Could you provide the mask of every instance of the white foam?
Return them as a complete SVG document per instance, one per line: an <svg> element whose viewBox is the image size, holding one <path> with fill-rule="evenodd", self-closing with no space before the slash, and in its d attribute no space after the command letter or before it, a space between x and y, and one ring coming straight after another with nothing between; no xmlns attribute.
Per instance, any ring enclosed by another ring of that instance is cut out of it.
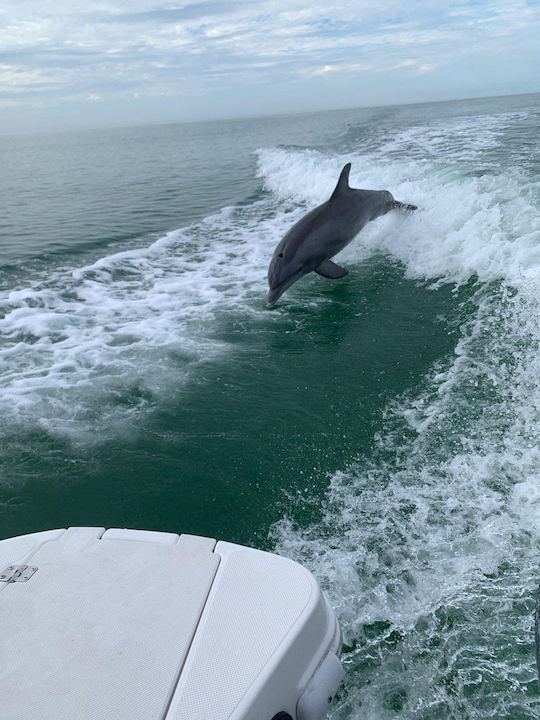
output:
<svg viewBox="0 0 540 720"><path fill-rule="evenodd" d="M464 283L472 279L481 280L468 307L477 308L464 324L454 355L434 368L421 386L387 407L385 429L371 458L351 459L351 466L331 476L321 519L309 527L297 527L287 518L272 529L277 550L308 565L323 583L340 615L349 652L345 656L351 679L335 717L381 720L385 718L535 716L529 688L536 683L532 647L528 661L520 661L520 646L530 641L530 616L538 582L540 561L540 201L539 182L514 169L475 178L435 161L394 158L405 143L429 142L436 156L439 140L424 131L409 133L367 156L351 154L329 158L322 154L268 150L261 153L261 173L269 190L285 200L310 205L327 197L343 164L352 159L351 186L390 189L396 198L420 205L420 211L404 217L394 213L371 224L343 254L344 262L360 262L372 252L384 252L401 263L408 277L429 282L433 290L443 282ZM500 124L495 120L477 150L500 142ZM462 137L448 152L459 160L467 142ZM508 705L511 692L520 694L513 711ZM485 688L486 703L474 688L479 684ZM313 181L306 190L303 176Z"/></svg>
<svg viewBox="0 0 540 720"><path fill-rule="evenodd" d="M129 421L132 412L182 384L197 364L207 362L227 349L225 343L215 337L219 324L216 319L235 313L263 313L268 258L286 222L282 212L261 221L259 206L241 209L228 208L187 228L170 233L148 247L120 252L83 267L57 270L49 277L36 278L30 286L13 290L0 298L2 345L0 352L0 405L4 416L19 422L37 423L58 432L101 431L116 418ZM276 316L266 313L269 323Z"/></svg>
<svg viewBox="0 0 540 720"><path fill-rule="evenodd" d="M471 718L503 716L511 685L521 698L516 707L523 713L530 702L522 695L536 682L532 646L528 663L519 661L521 645L530 642L530 619L539 578L540 518L540 347L540 301L493 290L478 290L479 311L464 328L453 359L435 369L418 395L411 394L387 409L385 432L377 439L378 450L369 461L361 459L331 477L322 519L309 528L295 527L288 519L275 526L273 533L277 550L308 565L322 582L341 618L346 643L354 648L346 657L351 681L338 716L372 720L395 717L392 699L397 689L405 699L399 717L413 718L421 706L443 717L458 711ZM482 681L491 700L484 705L469 687ZM446 692L447 678L453 678L453 695Z"/></svg>
<svg viewBox="0 0 540 720"><path fill-rule="evenodd" d="M409 127L399 131L378 146L377 154L381 159L404 156L422 160L429 158L439 159L443 156L447 162L458 163L481 159L485 151L499 147L503 139L505 131L517 121L527 117L526 113L513 113L494 115L477 115L470 117L458 117L453 120L435 121L428 124Z"/></svg>
<svg viewBox="0 0 540 720"><path fill-rule="evenodd" d="M290 200L309 206L322 202L331 193L343 164L352 160L351 186L390 190L397 200L418 204L420 209L413 214L391 213L365 227L358 239L345 250L343 258L360 261L371 252L386 252L403 263L409 277L462 283L474 275L484 282L502 278L515 285L539 278L540 244L540 218L537 207L540 185L524 179L520 171L508 171L495 176L465 177L434 164L412 161L397 161L381 164L375 158L349 154L337 157L327 157L315 151L299 152L273 149L260 152L261 174L267 188L285 201Z"/></svg>

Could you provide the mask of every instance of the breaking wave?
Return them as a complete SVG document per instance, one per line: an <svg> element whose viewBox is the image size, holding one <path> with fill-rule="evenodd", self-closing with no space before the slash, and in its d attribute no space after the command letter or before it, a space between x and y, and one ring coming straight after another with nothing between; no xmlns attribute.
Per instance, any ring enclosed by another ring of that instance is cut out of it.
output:
<svg viewBox="0 0 540 720"><path fill-rule="evenodd" d="M475 283L454 355L439 362L416 388L386 407L384 432L376 438L371 456L352 458L349 466L331 476L320 520L305 528L286 518L273 528L274 543L281 552L308 564L323 583L339 613L344 631L348 685L332 716L340 719L537 717L538 698L531 626L540 554L540 184L517 169L475 176L467 165L445 162L462 158L468 133L478 135L478 126L470 119L458 126L460 141L441 144L436 161L396 160L396 150L418 138L433 143L434 130L409 131L365 156L318 158L316 153L285 155L285 150L262 153L261 164L268 188L282 197L310 203L327 191L346 158L352 160L351 185L389 188L397 199L416 202L422 209L406 219L390 215L369 226L356 244L345 251L350 262L378 250L401 264L408 277L429 282L434 293L441 283ZM503 142L503 130L494 118L482 146ZM302 169L313 181L304 198L299 195L297 177Z"/></svg>

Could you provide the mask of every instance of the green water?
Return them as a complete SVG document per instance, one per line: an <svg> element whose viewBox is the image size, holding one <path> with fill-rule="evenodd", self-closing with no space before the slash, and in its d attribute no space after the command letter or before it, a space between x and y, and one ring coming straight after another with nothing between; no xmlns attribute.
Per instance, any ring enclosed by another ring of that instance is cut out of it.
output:
<svg viewBox="0 0 540 720"><path fill-rule="evenodd" d="M227 537L239 542L265 544L269 525L280 518L289 505L285 491L323 497L327 474L343 467L360 452L369 452L372 436L381 426L380 407L420 379L441 351L452 349L452 335L438 317L448 308L449 290L437 294L436 302L426 307L423 287L403 281L400 272L378 257L359 270L354 283L334 289L327 307L287 319L286 323L269 331L264 322L253 323L248 332L232 316L218 334L232 345L234 358L207 364L187 388L157 406L124 437L103 438L89 447L30 428L13 439L12 467L23 483L12 506L2 514L7 534L69 524L181 528L188 532ZM36 482L28 481L29 465ZM123 400L129 410L130 398Z"/></svg>
<svg viewBox="0 0 540 720"><path fill-rule="evenodd" d="M540 574L540 504L538 431L540 180L537 133L540 96L327 113L245 121L0 138L0 173L7 200L1 219L0 318L0 537L70 525L103 525L196 533L277 550L307 564L323 584L340 616L345 638L346 685L334 705L335 718L534 718L539 712L530 617ZM265 307L265 273L273 248L293 221L328 196L346 160L353 161L352 185L391 190L396 198L420 205L414 216L392 214L369 225L341 256L350 275L335 283L311 275L292 287L275 309Z"/></svg>

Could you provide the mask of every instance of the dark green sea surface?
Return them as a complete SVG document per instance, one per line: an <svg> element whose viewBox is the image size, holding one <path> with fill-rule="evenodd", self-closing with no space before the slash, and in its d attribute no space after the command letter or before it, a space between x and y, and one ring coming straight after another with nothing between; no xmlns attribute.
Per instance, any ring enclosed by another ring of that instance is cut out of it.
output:
<svg viewBox="0 0 540 720"><path fill-rule="evenodd" d="M532 616L540 573L540 139L540 95L222 122L28 136L0 136L0 179L4 199L0 215L0 537L71 525L119 526L201 534L279 551L307 565L321 582L342 620L347 682L334 703L332 717L377 720L389 718L536 718L540 707L534 664ZM275 308L265 306L267 266L275 245L293 222L331 193L343 163L351 160L351 185L390 190L396 198L420 206L412 216L395 212L370 224L340 256L350 275L338 282L309 275L290 289Z"/></svg>

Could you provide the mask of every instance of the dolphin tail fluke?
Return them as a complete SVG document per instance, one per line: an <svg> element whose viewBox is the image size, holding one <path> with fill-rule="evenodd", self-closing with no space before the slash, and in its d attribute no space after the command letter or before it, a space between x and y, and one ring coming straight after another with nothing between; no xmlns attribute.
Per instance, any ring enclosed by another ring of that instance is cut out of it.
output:
<svg viewBox="0 0 540 720"><path fill-rule="evenodd" d="M338 279L343 277L348 274L348 271L329 260L325 260L315 270L316 273L323 277L331 279Z"/></svg>
<svg viewBox="0 0 540 720"><path fill-rule="evenodd" d="M418 207L414 205L397 201L394 201L393 206L394 209L400 209L410 211L414 211L418 209Z"/></svg>
<svg viewBox="0 0 540 720"><path fill-rule="evenodd" d="M342 170L336 186L331 196L331 199L336 197L342 193L350 189L349 184L349 175L351 168L351 163L349 162L344 166Z"/></svg>

